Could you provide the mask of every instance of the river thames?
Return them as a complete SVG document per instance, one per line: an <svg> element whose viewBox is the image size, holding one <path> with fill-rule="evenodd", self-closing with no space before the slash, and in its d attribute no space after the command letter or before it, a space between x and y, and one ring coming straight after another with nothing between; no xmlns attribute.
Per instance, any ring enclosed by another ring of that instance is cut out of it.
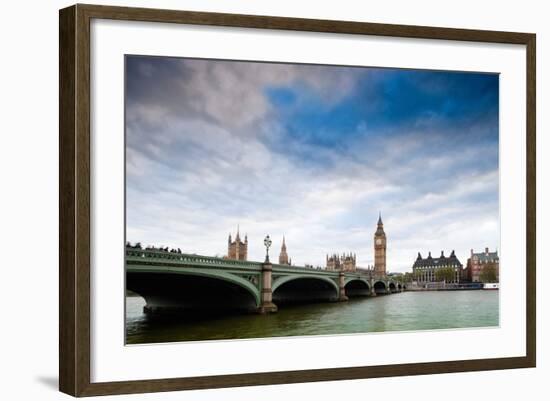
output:
<svg viewBox="0 0 550 401"><path fill-rule="evenodd" d="M302 336L395 331L408 331L499 326L499 291L471 290L465 291L405 292L385 296L361 298L352 298L348 302L307 304L281 307L277 313L265 315L250 314L196 319L152 319L143 313L144 300L140 297L130 296L126 298L126 314L127 344L134 344L204 340L239 339L290 336Z"/></svg>

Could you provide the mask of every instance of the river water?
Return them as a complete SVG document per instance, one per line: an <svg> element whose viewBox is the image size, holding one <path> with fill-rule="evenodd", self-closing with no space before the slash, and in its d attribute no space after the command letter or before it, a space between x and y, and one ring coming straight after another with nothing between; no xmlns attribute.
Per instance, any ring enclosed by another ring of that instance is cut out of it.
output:
<svg viewBox="0 0 550 401"><path fill-rule="evenodd" d="M335 303L322 303L281 307L276 314L262 315L251 314L195 319L152 319L143 313L144 300L139 297L130 296L126 298L126 314L127 344L188 341L193 340L236 339L289 336L319 335L395 331L407 331L494 326L499 326L499 291L470 290L472 291L461 291L406 292L383 296L351 299L347 302Z"/></svg>

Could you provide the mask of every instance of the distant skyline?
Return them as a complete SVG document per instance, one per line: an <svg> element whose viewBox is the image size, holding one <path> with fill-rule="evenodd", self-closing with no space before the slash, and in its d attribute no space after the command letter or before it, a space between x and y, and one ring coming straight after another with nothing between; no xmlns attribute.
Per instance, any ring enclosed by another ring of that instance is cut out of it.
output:
<svg viewBox="0 0 550 401"><path fill-rule="evenodd" d="M224 256L227 251L227 237L240 227L241 236L248 234L250 260L264 260L263 238L269 233L273 241L269 256L276 262L284 234L288 253L294 265L325 265L325 254L356 252L358 267L374 264L373 236L380 211L387 237L387 271L396 272L410 271L418 252L436 257L454 250L464 266L471 248L478 252L499 247L499 77L495 74L227 61L138 56L126 56L126 195L127 241L180 248L187 253Z"/></svg>

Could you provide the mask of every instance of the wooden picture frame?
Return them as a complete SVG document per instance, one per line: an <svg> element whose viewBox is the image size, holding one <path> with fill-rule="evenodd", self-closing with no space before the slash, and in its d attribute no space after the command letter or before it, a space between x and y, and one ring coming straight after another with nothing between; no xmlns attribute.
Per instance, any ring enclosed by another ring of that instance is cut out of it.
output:
<svg viewBox="0 0 550 401"><path fill-rule="evenodd" d="M59 21L60 34L59 107L60 138L59 203L60 228L59 303L59 391L75 396L86 396L273 384L368 378L533 367L536 363L536 202L535 65L536 38L534 34L369 23L182 11L86 5L76 5L60 10ZM432 39L525 45L526 49L527 93L526 144L527 148L526 237L526 356L513 357L389 365L272 372L109 382L91 382L90 375L91 354L90 311L90 174L90 21L95 18L102 19L229 27L251 28L398 37L403 38Z"/></svg>

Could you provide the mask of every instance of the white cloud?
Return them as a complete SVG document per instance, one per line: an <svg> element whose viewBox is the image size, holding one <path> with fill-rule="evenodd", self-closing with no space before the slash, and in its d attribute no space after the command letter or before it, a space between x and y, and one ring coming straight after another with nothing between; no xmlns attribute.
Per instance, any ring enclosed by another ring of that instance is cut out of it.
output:
<svg viewBox="0 0 550 401"><path fill-rule="evenodd" d="M413 132L374 137L348 144L344 158L341 152L296 142L276 151L269 148L267 138L273 141L283 138L284 130L273 118L272 107L266 99L263 87L298 84L326 99L327 107L354 89L357 70L342 74L320 67L297 68L291 65L271 65L247 63L220 64L197 61L172 65L179 79L164 83L159 68L144 59L139 63L142 79L157 83L154 87L145 82L142 95L131 97L127 111L127 240L150 244L178 247L185 252L213 255L225 255L228 233L240 225L241 234L248 233L251 260L264 260L263 237L269 233L274 240L271 255L277 256L283 234L293 263L324 265L325 254L335 252L357 252L359 265L373 264L373 237L379 210L383 213L388 242L388 269L394 271L409 270L418 251L437 254L443 249L447 254L454 248L464 264L470 248L494 247L498 245L498 170L476 169L476 164L495 151L489 146L461 147L456 143L448 143L449 133ZM322 162L307 165L289 155L291 149L300 154L315 154ZM362 124L356 129L367 132L369 124ZM434 149L450 150L435 155Z"/></svg>

